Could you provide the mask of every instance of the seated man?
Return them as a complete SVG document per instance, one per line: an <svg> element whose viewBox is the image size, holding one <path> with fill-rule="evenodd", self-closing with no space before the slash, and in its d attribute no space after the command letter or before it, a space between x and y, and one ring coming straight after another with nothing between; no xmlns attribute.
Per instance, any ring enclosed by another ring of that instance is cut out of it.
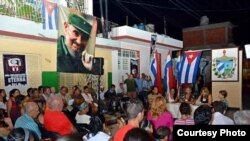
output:
<svg viewBox="0 0 250 141"><path fill-rule="evenodd" d="M53 97L48 100L48 108L45 112L44 117L44 125L47 130L53 132L57 133L61 135L71 134L72 133L76 132L76 130L75 128L67 117L62 111L63 107L63 102L61 98L59 97Z"/></svg>
<svg viewBox="0 0 250 141"><path fill-rule="evenodd" d="M34 119L38 117L39 112L39 108L37 104L33 102L27 102L24 108L24 114L16 120L15 127L15 128L19 128L19 127L28 129L32 131L37 134L38 138L41 139L41 133L37 124Z"/></svg>
<svg viewBox="0 0 250 141"><path fill-rule="evenodd" d="M194 119L195 125L209 125L212 118L212 114L211 107L210 107L207 105L202 105L200 106L195 110L194 115Z"/></svg>
<svg viewBox="0 0 250 141"><path fill-rule="evenodd" d="M226 116L224 114L226 110L226 108L223 102L221 101L214 101L212 104L214 112L213 115L212 125L232 125L234 124L233 120Z"/></svg>

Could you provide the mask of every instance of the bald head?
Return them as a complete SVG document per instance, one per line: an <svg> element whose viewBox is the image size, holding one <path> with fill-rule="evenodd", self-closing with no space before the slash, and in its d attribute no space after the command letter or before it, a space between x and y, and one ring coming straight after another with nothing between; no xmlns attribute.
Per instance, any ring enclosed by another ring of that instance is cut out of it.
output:
<svg viewBox="0 0 250 141"><path fill-rule="evenodd" d="M53 97L48 100L48 105L49 109L56 111L62 111L63 107L63 102L61 98L59 97Z"/></svg>
<svg viewBox="0 0 250 141"><path fill-rule="evenodd" d="M36 118L37 117L39 113L39 109L38 105L34 102L27 102L24 107L24 112L30 116L34 118Z"/></svg>

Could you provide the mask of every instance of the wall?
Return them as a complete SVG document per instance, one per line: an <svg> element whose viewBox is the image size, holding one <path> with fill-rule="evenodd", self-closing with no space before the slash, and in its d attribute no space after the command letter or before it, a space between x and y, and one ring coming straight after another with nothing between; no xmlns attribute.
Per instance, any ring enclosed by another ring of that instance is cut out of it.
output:
<svg viewBox="0 0 250 141"><path fill-rule="evenodd" d="M120 27L112 28L112 30L111 34L112 38L127 37L140 39L138 40L143 41L149 41L148 44L150 43L152 33L153 34L155 34L156 33L153 33L142 30L127 26L122 26ZM157 44L161 44L176 47L181 49L183 45L183 42L179 40L169 37L169 36L156 34L156 36L157 35Z"/></svg>
<svg viewBox="0 0 250 141"><path fill-rule="evenodd" d="M212 92L213 98L214 100L218 100L218 95L220 90L226 90L228 92L228 96L227 99L229 103L229 107L236 107L242 109L242 51L239 51L239 81L237 82L212 82Z"/></svg>
<svg viewBox="0 0 250 141"><path fill-rule="evenodd" d="M41 79L41 72L44 71L56 71L56 43L52 42L39 41L35 40L24 39L8 37L4 36L0 36L0 55L7 53L12 54L22 54L26 55L26 59L27 69L26 67L28 78L28 87L36 87L40 85L41 85L42 80ZM112 55L110 50L106 49L96 48L96 57L101 57L105 58L104 62L104 66L105 74L102 79L104 83L105 82L107 82L107 74L108 72L112 72ZM0 70L1 74L3 74L3 72L2 57L0 57ZM4 87L4 80L3 75L1 75L0 87ZM38 59L34 59L35 56ZM27 92L22 92L25 93ZM106 87L106 83L105 84Z"/></svg>
<svg viewBox="0 0 250 141"><path fill-rule="evenodd" d="M125 42L121 42L121 48L126 49L139 51L140 59L140 73L144 73L148 74L149 70L149 65L150 61L149 56L150 52L150 48L146 46L141 46L143 45L129 43ZM125 76L124 78L126 78Z"/></svg>
<svg viewBox="0 0 250 141"><path fill-rule="evenodd" d="M193 27L183 29L183 46L186 47L202 47L205 45L215 45L228 44L231 40L232 42L232 24L229 22L225 22L223 23L209 24L209 25Z"/></svg>
<svg viewBox="0 0 250 141"><path fill-rule="evenodd" d="M26 39L14 38L10 37L0 36L0 66L0 70L1 74L3 74L3 65L2 54L18 54L25 55L26 59L26 63L27 79L28 87L36 87L40 85L41 85L41 72L44 71L55 71L56 69L56 56L55 58L56 50L56 44L54 43L41 41L37 41ZM2 75L0 77L0 88L4 87L4 76ZM26 90L22 90L22 93L26 94Z"/></svg>

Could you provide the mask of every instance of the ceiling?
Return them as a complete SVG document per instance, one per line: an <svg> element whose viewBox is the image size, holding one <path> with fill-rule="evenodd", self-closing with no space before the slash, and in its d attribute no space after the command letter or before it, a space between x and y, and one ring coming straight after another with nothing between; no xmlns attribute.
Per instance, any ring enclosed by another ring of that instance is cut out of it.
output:
<svg viewBox="0 0 250 141"><path fill-rule="evenodd" d="M120 25L126 25L126 16L128 16L128 25L133 26L134 24L145 23L147 24L150 23L155 25L155 31L160 34L164 34L164 27L166 28L166 34L174 38L182 40L182 29L188 27L199 26L201 17L206 15L209 19L209 24L229 21L234 25L233 35L234 43L241 46L246 43L250 43L250 0L108 0L108 20L116 23ZM94 0L94 15L98 17L101 15L100 8L100 1L103 1L104 16L105 14L105 5L104 0ZM165 27L164 24L164 16L166 21Z"/></svg>

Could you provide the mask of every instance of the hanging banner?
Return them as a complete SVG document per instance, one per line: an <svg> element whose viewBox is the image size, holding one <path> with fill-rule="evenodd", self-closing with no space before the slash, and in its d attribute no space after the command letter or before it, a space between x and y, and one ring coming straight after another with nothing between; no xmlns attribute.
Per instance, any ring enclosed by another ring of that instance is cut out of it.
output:
<svg viewBox="0 0 250 141"><path fill-rule="evenodd" d="M16 88L20 86L26 86L27 84L27 76L26 71L25 56L23 55L11 55L7 54L9 55L3 55L4 72L4 76L5 86L9 86L16 87Z"/></svg>
<svg viewBox="0 0 250 141"><path fill-rule="evenodd" d="M69 9L64 7L59 6L58 13L59 11L58 22L58 29L57 52L57 72L78 73L85 73L89 74L92 70L92 65L94 57L97 26L97 21L95 17L81 13L73 9Z"/></svg>

